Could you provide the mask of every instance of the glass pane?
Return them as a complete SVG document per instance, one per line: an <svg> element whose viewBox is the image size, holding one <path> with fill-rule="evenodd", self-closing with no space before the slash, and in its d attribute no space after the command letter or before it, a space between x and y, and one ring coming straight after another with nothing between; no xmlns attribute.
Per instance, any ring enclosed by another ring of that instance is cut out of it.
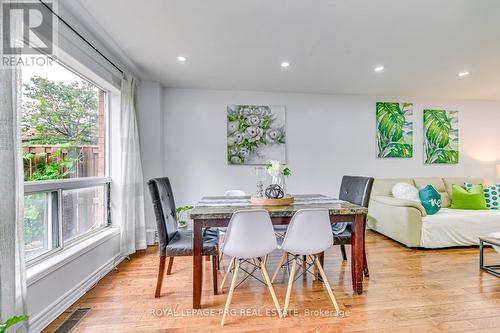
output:
<svg viewBox="0 0 500 333"><path fill-rule="evenodd" d="M101 89L91 82L81 77L55 61L48 61L42 66L22 66L22 134L25 181L48 180L84 177L105 176L105 160L106 92Z"/></svg>
<svg viewBox="0 0 500 333"><path fill-rule="evenodd" d="M43 192L45 193L26 194L24 200L24 232L25 252L26 260L32 259L57 247L58 243L57 216L57 192Z"/></svg>
<svg viewBox="0 0 500 333"><path fill-rule="evenodd" d="M63 241L67 241L95 229L105 225L105 201L105 186L92 187L70 190L64 190L62 195L63 223Z"/></svg>

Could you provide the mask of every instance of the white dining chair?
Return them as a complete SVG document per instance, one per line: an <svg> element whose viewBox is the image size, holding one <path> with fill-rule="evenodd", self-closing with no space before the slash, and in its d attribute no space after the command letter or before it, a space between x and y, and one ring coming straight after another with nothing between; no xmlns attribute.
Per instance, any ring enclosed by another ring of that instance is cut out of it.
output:
<svg viewBox="0 0 500 333"><path fill-rule="evenodd" d="M269 214L266 210L261 209L259 210L242 210L234 212L228 225L225 241L222 248L223 253L231 258L229 266L221 283L221 291L233 265L235 265L234 271L230 287L221 322L221 326L224 326L225 321L234 291L241 263L245 262L259 268L271 294L275 306L278 312L279 317L282 317L281 310L266 268L266 258L268 254L275 250L278 246Z"/></svg>
<svg viewBox="0 0 500 333"><path fill-rule="evenodd" d="M331 226L328 209L301 209L295 213L291 220L283 242L280 247L284 252L273 276L273 280L281 267L288 254L293 256L283 312L283 316L286 316L291 294L291 291L297 266L299 260L305 267L307 264L303 258L310 257L312 261L311 266L317 268L325 285L330 298L338 314L339 312L339 307L336 300L322 266L318 258L318 255L333 246L333 235L331 231Z"/></svg>
<svg viewBox="0 0 500 333"><path fill-rule="evenodd" d="M218 267L220 267L223 258L222 245L224 241L226 233L227 228L223 227L219 227L221 228L218 228L219 242L220 253L219 254L219 263ZM246 193L242 190L229 190L225 191L224 196L229 197L233 197L246 196Z"/></svg>

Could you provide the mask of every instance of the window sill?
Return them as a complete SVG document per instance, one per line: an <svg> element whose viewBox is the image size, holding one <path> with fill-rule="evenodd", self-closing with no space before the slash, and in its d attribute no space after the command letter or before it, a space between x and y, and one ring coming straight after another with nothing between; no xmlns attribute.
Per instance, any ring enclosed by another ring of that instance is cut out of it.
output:
<svg viewBox="0 0 500 333"><path fill-rule="evenodd" d="M112 238L120 235L120 229L116 227L109 227L104 230L89 238L70 246L48 258L27 268L26 272L27 278L27 284L28 286L34 283L68 263L74 260L78 257L86 253Z"/></svg>

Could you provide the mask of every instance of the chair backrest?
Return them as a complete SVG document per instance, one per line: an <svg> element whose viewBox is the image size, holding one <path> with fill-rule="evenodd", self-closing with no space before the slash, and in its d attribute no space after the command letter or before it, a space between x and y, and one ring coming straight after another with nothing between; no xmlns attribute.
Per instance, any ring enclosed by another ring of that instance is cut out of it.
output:
<svg viewBox="0 0 500 333"><path fill-rule="evenodd" d="M369 177L351 176L343 176L339 195L339 199L358 205L365 207L368 207L369 200L373 184L374 178Z"/></svg>
<svg viewBox="0 0 500 333"><path fill-rule="evenodd" d="M241 210L234 212L229 223L222 250L223 253L232 257L241 258L253 258L265 256L277 248L277 243L269 213L266 210L261 209L257 210Z"/></svg>
<svg viewBox="0 0 500 333"><path fill-rule="evenodd" d="M328 209L301 209L295 213L291 220L284 240L282 244L282 249L287 252L297 255L310 255L320 253L330 248L333 244L333 237Z"/></svg>
<svg viewBox="0 0 500 333"><path fill-rule="evenodd" d="M173 194L169 179L168 177L163 177L161 178L153 178L147 182L152 199L155 213L158 233L160 250L160 255L165 255L165 249L171 238L174 237L177 231L177 223L176 208Z"/></svg>
<svg viewBox="0 0 500 333"><path fill-rule="evenodd" d="M240 190L227 190L224 195L225 196L246 196L246 193L244 191Z"/></svg>

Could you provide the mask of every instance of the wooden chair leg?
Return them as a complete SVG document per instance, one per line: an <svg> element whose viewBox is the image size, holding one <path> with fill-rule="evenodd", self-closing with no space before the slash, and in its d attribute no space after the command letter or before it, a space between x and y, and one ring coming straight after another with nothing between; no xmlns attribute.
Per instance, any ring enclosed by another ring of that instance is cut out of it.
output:
<svg viewBox="0 0 500 333"><path fill-rule="evenodd" d="M262 274L268 287L272 297L273 301L278 312L280 318L282 318L282 315L280 307L270 279L266 268L265 262L266 260L262 261L261 262L261 266Z"/></svg>
<svg viewBox="0 0 500 333"><path fill-rule="evenodd" d="M217 295L218 293L218 271L217 267L218 263L218 257L217 255L213 255L212 258L212 265L213 283L213 289L214 295Z"/></svg>
<svg viewBox="0 0 500 333"><path fill-rule="evenodd" d="M303 277L305 278L307 277L306 273L307 269L307 258L304 254L304 256L302 256L302 267Z"/></svg>
<svg viewBox="0 0 500 333"><path fill-rule="evenodd" d="M219 261L222 262L223 254L222 250L222 246L224 241L224 236L222 235L219 236L219 241L218 245L219 249Z"/></svg>
<svg viewBox="0 0 500 333"><path fill-rule="evenodd" d="M286 317L290 299L292 286L294 279L295 272L297 263L295 258L293 259L292 268L290 272L289 279L289 280L287 288L286 296L283 311L283 317Z"/></svg>
<svg viewBox="0 0 500 333"><path fill-rule="evenodd" d="M233 258L231 258L230 262L222 281L220 287L221 292L223 292L223 288L226 280L227 280L227 276L228 277L233 265L234 265L235 260L234 256Z"/></svg>
<svg viewBox="0 0 500 333"><path fill-rule="evenodd" d="M287 252L284 252L281 257L271 279L271 283L273 283L275 279L283 264L283 263L287 257Z"/></svg>
<svg viewBox="0 0 500 333"><path fill-rule="evenodd" d="M172 268L174 260L174 257L169 257L169 259L167 271L167 275L171 275Z"/></svg>
<svg viewBox="0 0 500 333"><path fill-rule="evenodd" d="M234 290L236 283L238 272L240 266L240 262L238 261L235 268L229 292L224 310L223 315L221 322L221 326L223 327L224 325L226 316L228 312L229 306L230 305Z"/></svg>
<svg viewBox="0 0 500 333"><path fill-rule="evenodd" d="M160 297L162 284L164 276L165 266L166 257L164 256L160 256L159 268L157 282L155 294L155 297Z"/></svg>
<svg viewBox="0 0 500 333"><path fill-rule="evenodd" d="M324 265L324 252L323 252L311 257L314 264L315 262L315 258L317 258L322 266ZM319 275L319 270L315 270L315 275L317 280L321 282L322 280L322 278L320 274ZM314 266L316 266L315 264Z"/></svg>
<svg viewBox="0 0 500 333"><path fill-rule="evenodd" d="M338 314L340 310L334 295L332 291L329 283L322 267L320 262L318 258L316 256L315 261L316 265L322 278L323 282L324 283L333 304Z"/></svg>
<svg viewBox="0 0 500 333"><path fill-rule="evenodd" d="M347 259L346 251L345 246L344 244L341 244L340 247L342 255L343 260L346 261Z"/></svg>
<svg viewBox="0 0 500 333"><path fill-rule="evenodd" d="M218 256L219 260L219 269L220 271L220 267L222 263L223 258L223 254L221 250L219 253L219 258Z"/></svg>

